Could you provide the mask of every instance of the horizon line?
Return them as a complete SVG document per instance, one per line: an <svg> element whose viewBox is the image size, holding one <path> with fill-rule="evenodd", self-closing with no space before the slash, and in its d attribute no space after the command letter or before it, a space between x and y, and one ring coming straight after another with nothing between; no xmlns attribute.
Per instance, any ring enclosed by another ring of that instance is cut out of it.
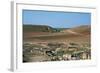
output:
<svg viewBox="0 0 100 73"><path fill-rule="evenodd" d="M83 26L91 26L91 24L84 24L86 25L82 24L84 25L80 25L69 27L55 27L48 25L42 24L44 25L38 24L24 24L22 25L34 26L34 25L37 26L48 26L54 28L71 28Z"/></svg>

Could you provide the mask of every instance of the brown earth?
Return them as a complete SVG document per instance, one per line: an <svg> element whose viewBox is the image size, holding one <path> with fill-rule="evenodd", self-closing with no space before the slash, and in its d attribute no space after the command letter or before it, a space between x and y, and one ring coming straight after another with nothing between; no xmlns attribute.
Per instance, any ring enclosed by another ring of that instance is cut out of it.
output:
<svg viewBox="0 0 100 73"><path fill-rule="evenodd" d="M55 33L47 32L24 32L23 37L24 41L36 42L45 41L54 41L61 42L59 41L73 42L90 42L90 38L92 38L90 36L91 28L88 24L87 26L81 26L73 28L63 30L63 31Z"/></svg>

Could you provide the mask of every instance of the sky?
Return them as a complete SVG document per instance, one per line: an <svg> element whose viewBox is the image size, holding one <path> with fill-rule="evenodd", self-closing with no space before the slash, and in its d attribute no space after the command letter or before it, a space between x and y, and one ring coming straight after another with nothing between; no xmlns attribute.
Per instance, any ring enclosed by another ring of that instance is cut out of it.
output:
<svg viewBox="0 0 100 73"><path fill-rule="evenodd" d="M54 28L68 28L84 25L90 25L91 23L91 13L87 13L73 12L62 12L58 11L60 12L56 11L58 12L54 11L49 11L35 10L23 10L22 15L22 21L23 25L46 25L50 26Z"/></svg>

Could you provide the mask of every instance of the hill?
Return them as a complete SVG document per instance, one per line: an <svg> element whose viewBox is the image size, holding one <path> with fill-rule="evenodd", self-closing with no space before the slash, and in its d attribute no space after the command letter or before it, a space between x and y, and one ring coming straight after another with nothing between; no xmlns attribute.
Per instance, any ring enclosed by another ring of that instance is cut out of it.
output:
<svg viewBox="0 0 100 73"><path fill-rule="evenodd" d="M43 26L39 25L40 26L34 25L35 26L31 25L33 26L28 26L28 28L25 24L24 29L24 37L23 35L24 41L45 41L43 40L48 41L63 41L68 40L68 42L73 41L75 41L82 42L87 41L85 42L90 41L90 33L91 29L90 25L80 26L72 28L67 28L69 29L65 28L67 29L63 29L59 31L53 31L56 30L56 29L49 26L47 26L41 25Z"/></svg>
<svg viewBox="0 0 100 73"><path fill-rule="evenodd" d="M80 26L72 28L66 30L60 31L66 33L79 34L90 34L91 30L91 26L89 25L84 25Z"/></svg>
<svg viewBox="0 0 100 73"><path fill-rule="evenodd" d="M23 31L26 32L52 32L54 29L52 27L45 25L23 25Z"/></svg>

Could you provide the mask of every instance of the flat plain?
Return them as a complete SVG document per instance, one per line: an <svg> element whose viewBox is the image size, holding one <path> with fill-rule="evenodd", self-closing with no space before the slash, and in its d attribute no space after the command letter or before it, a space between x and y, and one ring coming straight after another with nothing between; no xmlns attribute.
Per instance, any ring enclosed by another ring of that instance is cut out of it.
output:
<svg viewBox="0 0 100 73"><path fill-rule="evenodd" d="M75 27L69 28L55 28L45 25L23 25L23 62L38 62L55 61L60 61L65 60L63 61L76 60L90 60L91 58L91 36L89 35L91 35L90 31L91 33L91 26L89 25L83 25Z"/></svg>

